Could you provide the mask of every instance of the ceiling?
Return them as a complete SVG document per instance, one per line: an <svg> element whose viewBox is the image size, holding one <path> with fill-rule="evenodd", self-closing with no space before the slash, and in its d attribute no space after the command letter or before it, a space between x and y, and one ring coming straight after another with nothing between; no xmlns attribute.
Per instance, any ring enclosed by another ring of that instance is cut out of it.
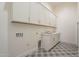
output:
<svg viewBox="0 0 79 59"><path fill-rule="evenodd" d="M66 8L77 7L77 2L47 2L47 3L51 8L55 14L58 14L62 9Z"/></svg>

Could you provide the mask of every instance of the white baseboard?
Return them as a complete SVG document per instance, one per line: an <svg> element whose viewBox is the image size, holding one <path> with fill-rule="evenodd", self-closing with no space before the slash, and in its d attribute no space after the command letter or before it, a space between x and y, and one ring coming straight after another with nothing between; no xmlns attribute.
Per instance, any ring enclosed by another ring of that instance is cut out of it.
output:
<svg viewBox="0 0 79 59"><path fill-rule="evenodd" d="M33 49L26 51L21 54L15 57L24 57L28 55L29 54L33 53L33 52L38 50L38 48L33 48Z"/></svg>

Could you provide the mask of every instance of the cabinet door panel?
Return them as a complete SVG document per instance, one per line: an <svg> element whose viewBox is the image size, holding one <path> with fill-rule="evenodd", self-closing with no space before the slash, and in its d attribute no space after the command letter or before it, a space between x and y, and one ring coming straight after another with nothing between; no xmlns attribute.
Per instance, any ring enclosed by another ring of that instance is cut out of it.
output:
<svg viewBox="0 0 79 59"><path fill-rule="evenodd" d="M50 26L56 26L56 22L55 15L54 15L50 12L49 16L50 14L49 18L50 16L49 22L50 20Z"/></svg>
<svg viewBox="0 0 79 59"><path fill-rule="evenodd" d="M47 10L47 16L46 14L47 21L47 25L51 26L50 25L50 11Z"/></svg>
<svg viewBox="0 0 79 59"><path fill-rule="evenodd" d="M52 16L52 15L49 11L49 16L50 26L53 26L52 19L53 21Z"/></svg>
<svg viewBox="0 0 79 59"><path fill-rule="evenodd" d="M29 3L19 2L20 3L14 2L13 5L13 20L25 22L28 22L29 14Z"/></svg>
<svg viewBox="0 0 79 59"><path fill-rule="evenodd" d="M40 10L40 24L45 25L46 25L46 12L45 8L41 5Z"/></svg>
<svg viewBox="0 0 79 59"><path fill-rule="evenodd" d="M52 20L53 26L56 26L56 17L53 13L52 15Z"/></svg>
<svg viewBox="0 0 79 59"><path fill-rule="evenodd" d="M30 4L30 23L32 23L39 24L40 20L40 14L39 10L40 12L40 7L39 3L34 3L34 2Z"/></svg>
<svg viewBox="0 0 79 59"><path fill-rule="evenodd" d="M45 25L49 25L49 12L45 7L45 17L44 15L45 19L44 18L45 21Z"/></svg>

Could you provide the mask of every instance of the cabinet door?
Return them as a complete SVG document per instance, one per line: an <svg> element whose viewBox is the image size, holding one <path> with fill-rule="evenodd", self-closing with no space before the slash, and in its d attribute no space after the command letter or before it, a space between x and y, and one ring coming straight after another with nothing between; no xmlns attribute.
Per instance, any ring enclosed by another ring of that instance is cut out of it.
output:
<svg viewBox="0 0 79 59"><path fill-rule="evenodd" d="M49 11L49 25L52 26L53 26L52 17L52 15Z"/></svg>
<svg viewBox="0 0 79 59"><path fill-rule="evenodd" d="M40 24L45 25L46 25L46 12L45 8L41 5L40 10Z"/></svg>
<svg viewBox="0 0 79 59"><path fill-rule="evenodd" d="M56 19L55 15L54 15L50 12L49 16L50 14L49 18L50 16L49 22L50 20L50 26L56 26L56 21L55 17Z"/></svg>
<svg viewBox="0 0 79 59"><path fill-rule="evenodd" d="M56 26L56 17L53 13L52 15L52 20L53 26Z"/></svg>
<svg viewBox="0 0 79 59"><path fill-rule="evenodd" d="M51 26L50 25L50 11L47 10L46 19L47 17L46 21L47 19L47 25Z"/></svg>
<svg viewBox="0 0 79 59"><path fill-rule="evenodd" d="M40 12L40 7L39 3L32 2L31 4L30 2L30 23L32 23L39 24L40 22L40 14L39 10Z"/></svg>
<svg viewBox="0 0 79 59"><path fill-rule="evenodd" d="M45 22L45 25L49 25L49 12L45 7L45 16L44 14L45 20L44 18Z"/></svg>
<svg viewBox="0 0 79 59"><path fill-rule="evenodd" d="M29 20L29 11L30 13L29 8L29 3L21 2L14 2L13 5L13 20L17 21L28 22Z"/></svg>

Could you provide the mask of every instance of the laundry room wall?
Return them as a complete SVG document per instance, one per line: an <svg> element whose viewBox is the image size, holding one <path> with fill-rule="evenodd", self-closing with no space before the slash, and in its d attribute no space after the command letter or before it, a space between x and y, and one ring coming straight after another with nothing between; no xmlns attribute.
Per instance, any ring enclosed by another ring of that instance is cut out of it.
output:
<svg viewBox="0 0 79 59"><path fill-rule="evenodd" d="M73 44L77 45L77 37L76 32L77 20L76 22L77 18L77 3L69 3L65 5L64 3L62 6L62 8L60 12L59 12L57 16L58 16L57 21L57 29L58 27L57 31L60 32L60 40L63 42L70 43L68 44Z"/></svg>
<svg viewBox="0 0 79 59"><path fill-rule="evenodd" d="M5 8L5 3L1 2L0 3L0 57L3 57L8 56L8 18L6 17L8 17L7 13L4 8Z"/></svg>

